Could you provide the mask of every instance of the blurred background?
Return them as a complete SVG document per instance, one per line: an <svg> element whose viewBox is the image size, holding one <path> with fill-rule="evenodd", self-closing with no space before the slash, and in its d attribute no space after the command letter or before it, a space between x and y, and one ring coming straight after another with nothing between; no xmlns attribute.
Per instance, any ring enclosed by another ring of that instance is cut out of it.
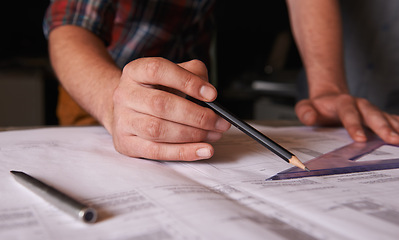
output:
<svg viewBox="0 0 399 240"><path fill-rule="evenodd" d="M51 125L57 124L55 113L57 94L57 82L52 73L48 59L47 44L42 32L42 21L45 10L49 2L44 0L34 1L23 0L21 1L3 1L0 10L0 28L2 33L0 40L0 126L4 127L13 126L28 126Z"/></svg>
<svg viewBox="0 0 399 240"><path fill-rule="evenodd" d="M212 67L211 78L213 83L217 86L219 93L219 101L232 112L243 119L268 120L296 120L293 108L296 100L296 79L302 67L298 53L292 38L285 1L251 1L217 1L216 16L217 21L214 51L214 63ZM55 113L58 83L52 72L48 59L47 44L42 32L42 21L45 10L49 2L45 0L37 1L20 0L3 2L0 11L0 24L2 33L0 40L0 127L54 125L58 123Z"/></svg>

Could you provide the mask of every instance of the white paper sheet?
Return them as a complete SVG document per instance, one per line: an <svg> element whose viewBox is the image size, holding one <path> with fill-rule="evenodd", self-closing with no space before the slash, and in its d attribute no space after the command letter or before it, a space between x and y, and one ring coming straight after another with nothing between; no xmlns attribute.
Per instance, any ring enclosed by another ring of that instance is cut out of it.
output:
<svg viewBox="0 0 399 240"><path fill-rule="evenodd" d="M291 166L245 135L233 128L215 146L215 156L210 160L194 162L164 162L130 158L115 152L110 135L102 127L75 127L0 132L0 239L377 239L396 239L399 234L399 188L399 169L276 181L264 181L269 177ZM351 142L344 129L317 129L306 127L271 128L256 126L261 131L294 153L304 162ZM99 210L100 218L96 224L84 224L48 204L15 181L9 172L11 170L23 171L47 183L86 203L93 205Z"/></svg>

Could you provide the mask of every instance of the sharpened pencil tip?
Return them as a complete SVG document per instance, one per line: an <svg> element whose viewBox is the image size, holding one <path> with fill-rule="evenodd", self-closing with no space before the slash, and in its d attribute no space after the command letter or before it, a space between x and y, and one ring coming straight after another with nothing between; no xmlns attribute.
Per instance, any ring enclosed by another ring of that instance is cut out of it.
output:
<svg viewBox="0 0 399 240"><path fill-rule="evenodd" d="M290 163L295 166L301 169L305 170L310 171L296 156L292 156L292 157L293 158L289 159L289 163Z"/></svg>
<svg viewBox="0 0 399 240"><path fill-rule="evenodd" d="M309 172L310 172L310 169L309 168L305 166L305 170Z"/></svg>

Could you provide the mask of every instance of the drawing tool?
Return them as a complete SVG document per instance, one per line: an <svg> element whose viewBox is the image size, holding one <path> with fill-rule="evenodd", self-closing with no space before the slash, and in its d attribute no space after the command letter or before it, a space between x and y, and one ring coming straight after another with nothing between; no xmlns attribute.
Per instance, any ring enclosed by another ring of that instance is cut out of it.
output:
<svg viewBox="0 0 399 240"><path fill-rule="evenodd" d="M56 189L27 174L23 172L17 171L10 171L13 175L16 180L27 188L58 208L86 223L91 223L95 222L97 218L97 214L96 210L84 204L79 202Z"/></svg>
<svg viewBox="0 0 399 240"><path fill-rule="evenodd" d="M368 136L368 142L354 142L342 147L317 157L307 162L307 165L313 170L309 172L301 171L295 168L291 168L281 172L265 180L277 180L299 178L303 177L320 176L340 174L360 172L380 170L399 168L399 158L386 159L382 160L360 161L356 161L361 157L387 144L376 135Z"/></svg>
<svg viewBox="0 0 399 240"><path fill-rule="evenodd" d="M275 154L287 162L299 168L308 171L310 170L293 154L254 128L244 121L240 120L222 106L216 102L204 102L193 98L189 96L187 98L191 101L199 105L209 108L243 132L267 148Z"/></svg>

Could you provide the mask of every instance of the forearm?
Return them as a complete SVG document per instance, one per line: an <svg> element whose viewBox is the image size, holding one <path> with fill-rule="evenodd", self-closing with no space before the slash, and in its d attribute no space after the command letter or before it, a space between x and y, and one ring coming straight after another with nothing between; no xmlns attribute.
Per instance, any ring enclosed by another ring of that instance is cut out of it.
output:
<svg viewBox="0 0 399 240"><path fill-rule="evenodd" d="M112 98L114 90L117 86L121 75L121 71L114 63L102 41L90 32L82 28L74 26L63 26L55 29L50 33L49 40L49 49L52 65L59 80L68 93L88 112L94 117L111 132L111 128L113 109L113 105Z"/></svg>
<svg viewBox="0 0 399 240"><path fill-rule="evenodd" d="M296 42L298 47L306 70L309 86L309 95L311 99L322 95L348 93L345 77L343 61L342 38L342 33L341 20L339 10L339 3L335 0L287 0L290 16L291 24Z"/></svg>

